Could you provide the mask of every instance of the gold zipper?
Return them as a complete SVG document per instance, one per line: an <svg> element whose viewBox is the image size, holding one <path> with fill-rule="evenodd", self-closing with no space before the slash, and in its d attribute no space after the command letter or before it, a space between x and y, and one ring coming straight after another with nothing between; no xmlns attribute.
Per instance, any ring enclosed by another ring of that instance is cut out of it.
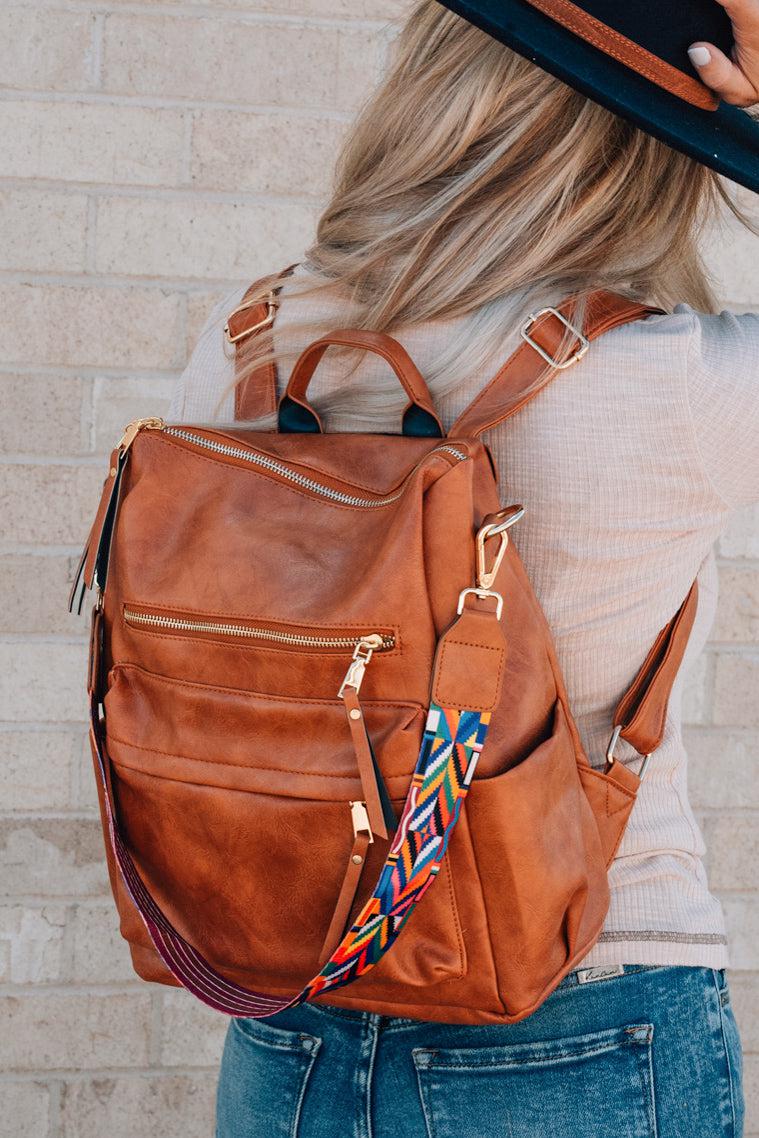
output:
<svg viewBox="0 0 759 1138"><path fill-rule="evenodd" d="M128 450L141 429L153 429L215 453L241 460L276 474L291 483L329 500L357 508L375 508L392 504L402 496L405 486L393 494L374 498L368 498L337 490L293 469L278 459L253 449L219 442L180 427L166 426L163 420L155 417L136 421L128 426L120 443L121 452ZM433 449L429 454L448 453L458 461L465 461L469 455L451 444L442 444Z"/></svg>
<svg viewBox="0 0 759 1138"><path fill-rule="evenodd" d="M133 626L180 632L202 633L233 638L244 638L282 644L294 647L354 651L364 645L375 651L385 651L395 648L395 635L374 633L349 636L320 636L282 631L266 627L175 617L125 608L124 613L125 622Z"/></svg>

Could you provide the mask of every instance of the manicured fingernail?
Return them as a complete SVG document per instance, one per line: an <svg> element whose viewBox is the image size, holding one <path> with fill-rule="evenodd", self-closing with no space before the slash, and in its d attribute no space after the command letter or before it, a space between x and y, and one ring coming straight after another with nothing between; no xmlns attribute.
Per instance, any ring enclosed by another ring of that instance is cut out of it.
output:
<svg viewBox="0 0 759 1138"><path fill-rule="evenodd" d="M702 67L708 65L711 61L711 55L708 49L703 46L694 46L688 49L688 54L692 63L697 67Z"/></svg>

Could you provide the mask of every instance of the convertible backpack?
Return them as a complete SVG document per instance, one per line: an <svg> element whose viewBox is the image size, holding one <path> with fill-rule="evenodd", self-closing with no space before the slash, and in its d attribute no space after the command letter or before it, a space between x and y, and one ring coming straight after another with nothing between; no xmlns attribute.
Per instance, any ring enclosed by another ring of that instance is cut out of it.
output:
<svg viewBox="0 0 759 1138"><path fill-rule="evenodd" d="M479 436L512 415L607 330L652 311L601 291L586 299L583 329L574 326L575 302L542 311L525 322L520 347L445 436L424 380L403 348L386 334L337 330L304 350L278 403L274 365L262 364L235 392L238 424L230 427L170 425L155 417L130 424L115 450L71 599L81 609L85 588L94 588L89 676L91 736L112 887L136 971L146 979L184 986L207 1004L233 1016L263 1017L304 999L411 1018L475 1024L517 1021L531 1013L585 956L601 932L609 900L607 873L633 806L642 771L613 757L620 734L646 759L661 741L669 696L697 607L695 586L657 641L617 711L605 769L593 769L582 750L548 628L512 541L523 508L501 506L493 462ZM391 365L408 398L399 435L327 434L308 400L309 380L331 345L378 353ZM254 285L225 330L243 362L256 336L270 335L279 284ZM277 432L241 425L277 409Z"/></svg>

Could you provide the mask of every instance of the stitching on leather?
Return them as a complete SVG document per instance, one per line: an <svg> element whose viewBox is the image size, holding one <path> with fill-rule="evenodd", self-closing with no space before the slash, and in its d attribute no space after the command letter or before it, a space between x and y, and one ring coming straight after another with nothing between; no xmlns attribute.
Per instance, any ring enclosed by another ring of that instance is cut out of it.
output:
<svg viewBox="0 0 759 1138"><path fill-rule="evenodd" d="M156 441L155 437L160 435L160 442L173 447L185 455L218 466L223 466L226 470L245 475L251 474L275 483L283 489L300 497L312 501L316 500L328 506L351 512L362 507L351 506L333 499L319 496L304 489L299 489L296 485L258 468L255 464L247 464L243 467L233 460L224 460L177 443L171 437L159 432L152 432L153 438L148 440L151 445ZM451 469L446 463L446 469Z"/></svg>
<svg viewBox="0 0 759 1138"><path fill-rule="evenodd" d="M367 627L371 627L373 631L380 630L398 637L398 628L371 617L359 624L354 620L349 622L331 621L328 625L310 621L308 625L290 624L256 613L236 613L231 615L228 610L215 610L207 607L202 610L187 609L177 605L164 605L153 602L125 599L121 604L122 612L125 607L144 608L172 615L195 617L202 618L206 616L220 616L231 621L240 619L261 622L270 621L275 624L280 624L284 628L300 628L319 631L328 631L332 629L350 629L360 633Z"/></svg>
<svg viewBox="0 0 759 1138"><path fill-rule="evenodd" d="M259 771L283 774L292 774L301 776L350 780L356 783L360 782L358 774L344 774L329 772L304 770L295 768L274 767L205 759L147 746L126 740L106 729L106 741L116 743L134 750L190 762L200 763L216 768L231 768L249 770L254 773ZM161 778L170 777L158 772L144 771L140 768L111 757L113 761L120 765ZM396 779L403 779L407 784L413 773L413 767L408 774L384 775L386 782ZM276 791L253 790L246 793L264 793L276 795ZM242 790L245 788L228 788ZM184 781L179 778L174 781Z"/></svg>
<svg viewBox="0 0 759 1138"><path fill-rule="evenodd" d="M505 661L505 649L491 646L471 643L467 641L453 640L444 640L442 646L439 665L436 669L436 678L433 696L434 701L442 706L446 706L447 702L441 691L441 682L440 677L444 667L445 657L449 648L458 646L469 647L498 653L501 657L495 680L495 690L497 694L500 689L501 678ZM487 711L492 710L497 704L497 695L487 704L478 701L478 706L468 708L468 710L478 710Z"/></svg>
<svg viewBox="0 0 759 1138"><path fill-rule="evenodd" d="M532 5L605 53L611 56L666 90L703 109L714 110L719 102L705 85L657 56L567 0L528 0ZM616 51L611 44L617 45Z"/></svg>
<svg viewBox="0 0 759 1138"><path fill-rule="evenodd" d="M148 677L149 681L156 681L160 683L187 688L195 692L212 692L268 701L330 706L341 709L342 701L335 699L326 699L314 697L300 697L284 696L258 692L247 689L228 688L209 685L199 682L188 681L152 672L132 663L118 663L113 666L110 672L129 671ZM361 704L370 707L402 708L425 714L422 705L411 701L375 701L364 699Z"/></svg>

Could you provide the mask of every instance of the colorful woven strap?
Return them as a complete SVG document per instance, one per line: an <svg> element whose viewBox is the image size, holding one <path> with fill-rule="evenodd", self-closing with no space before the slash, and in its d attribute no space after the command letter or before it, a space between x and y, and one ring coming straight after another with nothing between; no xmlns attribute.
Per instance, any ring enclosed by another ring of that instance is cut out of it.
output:
<svg viewBox="0 0 759 1138"><path fill-rule="evenodd" d="M175 929L148 892L119 833L113 805L108 760L104 751L97 699L91 699L91 740L102 784L111 845L127 889L162 960L180 983L205 1004L232 1016L262 1018L350 983L375 965L392 946L411 913L436 876L468 790L488 729L491 712L462 710L431 705L416 767L396 834L376 887L354 922L319 973L294 998L276 997L244 988L224 978Z"/></svg>

